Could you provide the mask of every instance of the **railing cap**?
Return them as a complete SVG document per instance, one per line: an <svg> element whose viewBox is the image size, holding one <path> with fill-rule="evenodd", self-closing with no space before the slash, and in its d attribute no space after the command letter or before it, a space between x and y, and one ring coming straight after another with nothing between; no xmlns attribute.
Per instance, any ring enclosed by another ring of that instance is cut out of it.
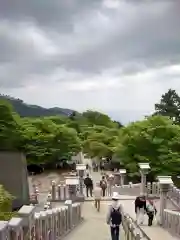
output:
<svg viewBox="0 0 180 240"><path fill-rule="evenodd" d="M20 226L22 222L22 218L14 217L13 218L12 217L8 223L9 226L14 227L15 227L15 228Z"/></svg>
<svg viewBox="0 0 180 240"><path fill-rule="evenodd" d="M86 165L84 164L76 164L76 169L77 171L82 170L86 170Z"/></svg>
<svg viewBox="0 0 180 240"><path fill-rule="evenodd" d="M18 214L23 215L30 215L35 212L35 206L25 205L23 206L22 206L20 210L19 209Z"/></svg>
<svg viewBox="0 0 180 240"><path fill-rule="evenodd" d="M169 184L169 185L173 183L171 176L160 176L159 178L158 176L159 183L162 184Z"/></svg>
<svg viewBox="0 0 180 240"><path fill-rule="evenodd" d="M67 205L71 205L72 204L72 200L66 200L65 203Z"/></svg>
<svg viewBox="0 0 180 240"><path fill-rule="evenodd" d="M141 170L146 170L150 169L150 167L149 163L140 163L138 164Z"/></svg>

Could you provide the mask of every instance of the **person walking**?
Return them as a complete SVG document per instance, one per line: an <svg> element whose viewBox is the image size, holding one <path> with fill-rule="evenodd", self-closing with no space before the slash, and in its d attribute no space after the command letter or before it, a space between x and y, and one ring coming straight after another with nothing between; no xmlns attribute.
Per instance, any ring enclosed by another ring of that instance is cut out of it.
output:
<svg viewBox="0 0 180 240"><path fill-rule="evenodd" d="M144 220L144 216L146 211L146 197L142 194L140 194L140 196L136 198L135 203L135 208L136 218L137 224L143 224Z"/></svg>
<svg viewBox="0 0 180 240"><path fill-rule="evenodd" d="M114 179L114 177L111 173L109 176L108 174L107 183L107 194L108 196L112 196L112 190Z"/></svg>
<svg viewBox="0 0 180 240"><path fill-rule="evenodd" d="M123 210L122 206L119 201L119 194L117 192L113 192L112 201L112 202L109 208L107 215L107 224L110 225L111 239L114 240L119 240L120 224L121 226L122 220L122 210Z"/></svg>
<svg viewBox="0 0 180 240"><path fill-rule="evenodd" d="M102 180L100 182L100 186L102 190L102 196L105 197L106 193L107 186L107 182L104 175L103 177L102 175Z"/></svg>
<svg viewBox="0 0 180 240"><path fill-rule="evenodd" d="M87 174L86 178L84 180L84 184L86 188L86 196L89 197L89 193L92 198L93 185L93 182L91 178L90 179L89 174Z"/></svg>
<svg viewBox="0 0 180 240"><path fill-rule="evenodd" d="M152 226L154 217L157 213L157 210L153 201L154 200L148 199L146 202L146 210L148 217L148 226Z"/></svg>
<svg viewBox="0 0 180 240"><path fill-rule="evenodd" d="M100 205L102 193L102 190L100 186L100 183L96 183L96 187L94 189L93 193L94 193L95 207L99 213L100 210Z"/></svg>

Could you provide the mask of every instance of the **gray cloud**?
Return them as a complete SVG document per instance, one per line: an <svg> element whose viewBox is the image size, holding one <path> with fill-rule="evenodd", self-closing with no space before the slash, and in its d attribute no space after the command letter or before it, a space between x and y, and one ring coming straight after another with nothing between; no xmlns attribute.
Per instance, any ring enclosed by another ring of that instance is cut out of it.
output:
<svg viewBox="0 0 180 240"><path fill-rule="evenodd" d="M61 89L68 84L75 85L82 81L85 85L86 82L109 81L113 79L121 81L122 85L126 83L126 89L127 95L131 94L130 89L131 84L129 84L125 77L134 76L138 73L153 71L179 63L180 57L180 16L179 12L180 2L177 0L142 1L128 0L121 1L116 0L117 6L105 5L105 2L112 0L55 0L51 1L47 0L33 0L29 1L19 0L5 0L1 1L0 14L0 87L14 94L20 94L19 88L26 90L28 86L35 85L43 87L43 84L61 84ZM176 73L176 80L172 80L172 73L162 72L161 77L157 76L155 78L161 85L165 81L172 81L174 85L178 78L179 72ZM137 117L146 111L144 106L142 111L138 110L137 114L133 113ZM68 104L72 103L75 93L73 93L71 98ZM123 110L124 114L128 115L131 110ZM80 107L81 98L77 104ZM157 94L161 93L158 89ZM112 110L113 114L118 115ZM87 90L87 86L83 88Z"/></svg>

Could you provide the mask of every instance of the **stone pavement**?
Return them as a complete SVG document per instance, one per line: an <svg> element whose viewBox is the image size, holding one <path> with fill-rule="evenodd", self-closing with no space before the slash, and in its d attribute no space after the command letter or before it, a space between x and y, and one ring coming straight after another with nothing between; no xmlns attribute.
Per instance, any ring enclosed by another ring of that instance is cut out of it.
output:
<svg viewBox="0 0 180 240"><path fill-rule="evenodd" d="M64 240L96 240L94 239L101 240L107 240L111 239L110 236L110 232L109 227L106 223L106 216L108 209L108 204L104 202L102 203L100 212L97 212L92 202L85 202L83 205L83 212L82 212L84 219L85 219L83 223L71 232L70 234L66 236ZM122 229L121 232L121 240L124 240L124 235Z"/></svg>
<svg viewBox="0 0 180 240"><path fill-rule="evenodd" d="M146 214L145 216L145 220L143 225L141 225L141 228L151 240L157 240L159 238L165 240L175 240L178 238L173 237L169 232L157 225L157 223L154 223L152 227L149 227L147 223L148 223L148 218ZM136 218L134 208L134 201L130 200L126 200L122 202L124 209L124 211L130 215L135 221ZM159 200L155 201L155 203L158 211L159 207ZM158 215L157 213L157 217L158 219Z"/></svg>
<svg viewBox="0 0 180 240"><path fill-rule="evenodd" d="M145 216L145 221L143 226L141 226L142 229L151 240L156 240L159 238L163 239L164 240L176 240L176 238L172 236L169 232L157 225L157 223L153 223L155 224L151 227L148 226L148 218L146 214ZM124 208L125 213L128 213L134 220L136 219L134 205L134 201L136 197L130 196L121 195L120 197L122 204ZM96 172L91 174L94 181L95 182L99 181L101 177L100 173L99 173ZM155 203L158 211L159 208L160 210L159 204L159 200L156 200ZM171 203L169 201L168 204L167 208L169 209L173 209L173 207ZM103 200L103 206L107 205L109 201L105 202ZM157 217L158 219L158 215L157 213Z"/></svg>

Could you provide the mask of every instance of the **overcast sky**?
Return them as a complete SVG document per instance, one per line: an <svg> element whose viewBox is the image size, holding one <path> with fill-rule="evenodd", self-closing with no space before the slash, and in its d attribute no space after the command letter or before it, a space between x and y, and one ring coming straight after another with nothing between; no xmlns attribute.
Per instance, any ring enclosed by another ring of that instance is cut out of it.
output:
<svg viewBox="0 0 180 240"><path fill-rule="evenodd" d="M152 112L155 104L164 92L171 88L180 91L180 0L174 0L0 0L0 92L21 98L26 102L47 107L57 106L81 111L89 109L97 110L109 113L112 117L125 123L133 120L140 119Z"/></svg>

